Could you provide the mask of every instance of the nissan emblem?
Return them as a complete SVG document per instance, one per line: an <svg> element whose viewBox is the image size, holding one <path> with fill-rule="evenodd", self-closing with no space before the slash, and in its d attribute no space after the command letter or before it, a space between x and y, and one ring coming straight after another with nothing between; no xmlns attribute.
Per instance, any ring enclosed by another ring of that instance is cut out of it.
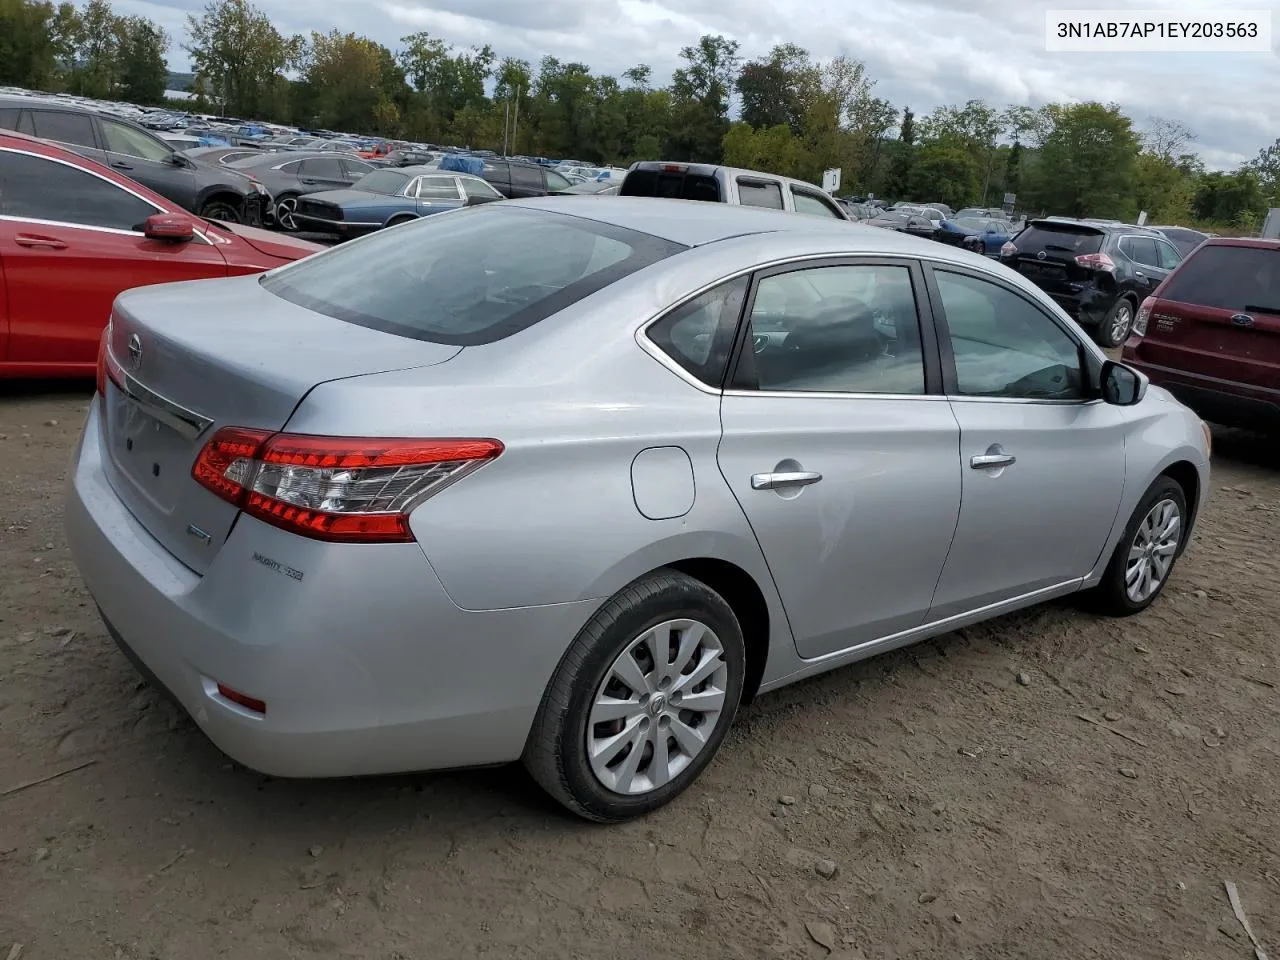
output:
<svg viewBox="0 0 1280 960"><path fill-rule="evenodd" d="M1046 259L1046 253L1043 249L1037 253L1037 259L1042 261ZM132 340L131 342L130 348L132 352Z"/></svg>

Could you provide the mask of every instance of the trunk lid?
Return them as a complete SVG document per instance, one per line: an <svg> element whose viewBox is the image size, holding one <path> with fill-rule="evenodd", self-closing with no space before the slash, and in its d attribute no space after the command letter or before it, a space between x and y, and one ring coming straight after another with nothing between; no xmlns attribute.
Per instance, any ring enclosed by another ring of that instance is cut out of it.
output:
<svg viewBox="0 0 1280 960"><path fill-rule="evenodd" d="M1050 293L1074 296L1095 277L1095 269L1078 263L1078 257L1102 252L1105 239L1105 232L1088 224L1069 222L1033 221L1011 241L1017 252L1000 257L1003 262Z"/></svg>
<svg viewBox="0 0 1280 960"><path fill-rule="evenodd" d="M1238 383L1280 390L1280 245L1253 246L1209 242L1197 249L1156 292L1156 298L1140 348L1141 358L1153 364L1170 367Z"/></svg>
<svg viewBox="0 0 1280 960"><path fill-rule="evenodd" d="M232 425L270 430L282 429L301 400L316 384L383 371L433 365L455 357L461 348L387 334L318 314L266 292L255 277L163 285L128 291L117 299L112 316L109 348L128 390L109 382L103 407L107 476L117 494L140 523L182 562L200 574L206 571L229 532L239 510L194 482L190 470L200 450L220 427Z"/></svg>

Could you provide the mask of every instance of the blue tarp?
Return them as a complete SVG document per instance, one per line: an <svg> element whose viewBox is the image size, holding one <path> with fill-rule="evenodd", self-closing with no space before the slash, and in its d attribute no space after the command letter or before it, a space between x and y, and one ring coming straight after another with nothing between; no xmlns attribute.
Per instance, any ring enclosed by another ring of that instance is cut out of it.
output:
<svg viewBox="0 0 1280 960"><path fill-rule="evenodd" d="M484 169L484 160L479 157L456 155L451 154L443 157L440 162L439 169L443 171L458 172L481 176Z"/></svg>

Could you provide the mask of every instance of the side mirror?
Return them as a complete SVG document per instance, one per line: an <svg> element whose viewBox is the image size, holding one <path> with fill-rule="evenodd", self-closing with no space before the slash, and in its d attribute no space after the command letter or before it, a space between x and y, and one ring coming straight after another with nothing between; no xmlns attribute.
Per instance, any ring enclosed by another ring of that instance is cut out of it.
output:
<svg viewBox="0 0 1280 960"><path fill-rule="evenodd" d="M178 243L184 243L193 240L195 235L193 223L188 218L172 214L156 214L147 218L143 225L143 232L146 239Z"/></svg>
<svg viewBox="0 0 1280 960"><path fill-rule="evenodd" d="M1139 403L1145 396L1148 380L1143 374L1121 363L1109 360L1102 367L1100 382L1102 397L1106 403L1119 406L1130 406Z"/></svg>

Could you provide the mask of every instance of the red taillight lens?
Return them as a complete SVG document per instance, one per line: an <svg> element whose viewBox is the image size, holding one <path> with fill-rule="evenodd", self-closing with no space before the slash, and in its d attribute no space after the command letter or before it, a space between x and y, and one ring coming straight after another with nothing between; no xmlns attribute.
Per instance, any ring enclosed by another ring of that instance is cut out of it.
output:
<svg viewBox="0 0 1280 960"><path fill-rule="evenodd" d="M221 683L217 683L216 688L219 695L228 700L251 711L266 715L266 705L264 701L244 694Z"/></svg>
<svg viewBox="0 0 1280 960"><path fill-rule="evenodd" d="M1106 253L1092 253L1077 255L1075 260L1078 265L1084 268L1112 272L1115 268L1114 262Z"/></svg>
<svg viewBox="0 0 1280 960"><path fill-rule="evenodd" d="M1006 242L1001 246L1000 253L1001 256L1014 256L1017 252L1017 247L1011 242Z"/></svg>
<svg viewBox="0 0 1280 960"><path fill-rule="evenodd" d="M323 540L350 542L412 542L407 514L418 504L502 453L504 445L493 439L336 438L266 432L235 427L221 428L202 450L191 470L193 478L212 492L262 520L301 535Z"/></svg>

